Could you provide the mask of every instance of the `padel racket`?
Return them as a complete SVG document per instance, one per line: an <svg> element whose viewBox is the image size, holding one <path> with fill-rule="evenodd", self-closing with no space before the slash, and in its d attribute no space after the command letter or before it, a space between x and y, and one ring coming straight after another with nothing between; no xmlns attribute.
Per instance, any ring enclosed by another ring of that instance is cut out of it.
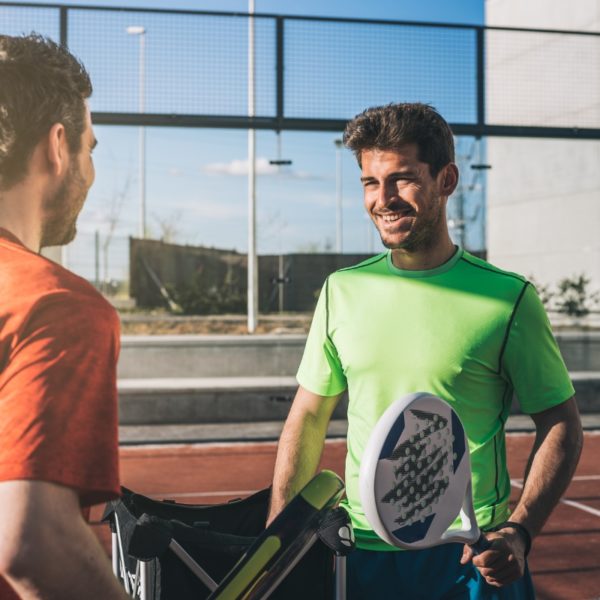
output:
<svg viewBox="0 0 600 600"><path fill-rule="evenodd" d="M361 500L368 522L380 538L392 545L407 549L420 549L451 542L469 543L477 554L486 550L490 544L478 528L473 507L469 450L465 431L458 416L448 403L429 393L414 393L399 399L390 406L380 418L372 432L362 459L359 482ZM460 514L461 527L450 527Z"/></svg>
<svg viewBox="0 0 600 600"><path fill-rule="evenodd" d="M325 469L319 473L299 492L256 540L207 600L265 600L282 580L317 540L317 533L324 513L338 504L344 492L344 482L334 473Z"/></svg>

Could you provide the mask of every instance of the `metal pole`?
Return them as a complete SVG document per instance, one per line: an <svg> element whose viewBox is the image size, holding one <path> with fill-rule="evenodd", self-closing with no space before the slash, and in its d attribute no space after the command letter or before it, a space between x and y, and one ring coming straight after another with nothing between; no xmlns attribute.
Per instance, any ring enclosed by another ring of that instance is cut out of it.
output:
<svg viewBox="0 0 600 600"><path fill-rule="evenodd" d="M100 287L100 234L98 230L95 231L95 285L98 290Z"/></svg>
<svg viewBox="0 0 600 600"><path fill-rule="evenodd" d="M146 141L146 132L145 127L141 126L139 132L139 157L140 163L139 167L140 179L140 238L145 240L146 236ZM145 30L139 37L140 41L139 60L139 110L140 114L145 114Z"/></svg>
<svg viewBox="0 0 600 600"><path fill-rule="evenodd" d="M145 240L146 234L146 161L145 157L146 151L146 134L144 125L139 127L139 149L138 153L139 163L139 190L140 194L139 203L139 224L138 237ZM127 34L139 36L138 93L138 110L141 115L145 113L145 40L146 30L144 26L133 25L126 28Z"/></svg>
<svg viewBox="0 0 600 600"><path fill-rule="evenodd" d="M334 141L336 148L336 253L342 254L343 250L343 236L342 189L342 140L338 139Z"/></svg>
<svg viewBox="0 0 600 600"><path fill-rule="evenodd" d="M258 306L258 262L256 250L256 143L255 129L248 129L248 270L248 276L247 285L248 289L247 306L248 311L247 320L247 328L249 333L255 332L257 324ZM255 116L255 87L254 30L254 18L250 15L248 34L248 113L249 117ZM249 0L249 14L254 15L254 0Z"/></svg>
<svg viewBox="0 0 600 600"><path fill-rule="evenodd" d="M279 314L283 313L284 307L284 258L280 248L280 252L278 260L278 302Z"/></svg>

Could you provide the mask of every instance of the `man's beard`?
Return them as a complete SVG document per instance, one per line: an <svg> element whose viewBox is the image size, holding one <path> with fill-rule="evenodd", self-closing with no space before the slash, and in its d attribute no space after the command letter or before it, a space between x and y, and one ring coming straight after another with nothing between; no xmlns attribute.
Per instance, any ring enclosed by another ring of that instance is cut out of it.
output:
<svg viewBox="0 0 600 600"><path fill-rule="evenodd" d="M399 243L394 243L390 240L386 240L380 231L380 237L383 245L390 249L401 249L409 252L426 251L435 246L440 236L442 229L441 224L445 217L444 212L438 205L438 209L436 213L426 218L422 217L421 223L417 217L416 227L410 231L404 240Z"/></svg>
<svg viewBox="0 0 600 600"><path fill-rule="evenodd" d="M55 194L46 201L44 208L45 218L42 226L41 247L65 245L71 242L75 237L77 231L76 226L77 218L87 194L87 188L86 183L79 170L74 156L68 174Z"/></svg>

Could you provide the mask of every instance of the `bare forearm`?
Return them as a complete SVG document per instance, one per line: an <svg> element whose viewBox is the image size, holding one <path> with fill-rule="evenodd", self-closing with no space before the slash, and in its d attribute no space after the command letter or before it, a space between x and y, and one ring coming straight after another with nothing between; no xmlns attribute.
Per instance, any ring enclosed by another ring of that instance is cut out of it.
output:
<svg viewBox="0 0 600 600"><path fill-rule="evenodd" d="M279 442L274 472L271 502L268 520L268 524L302 488L313 476L319 464L323 449L328 425L331 415L339 398L326 398L310 395L307 402L307 392L299 390L283 429Z"/></svg>
<svg viewBox="0 0 600 600"><path fill-rule="evenodd" d="M537 428L536 440L528 463L523 491L511 519L525 525L533 537L539 534L544 524L566 490L578 464L583 441L581 426L574 399L570 399L563 408L564 419L542 419L536 422Z"/></svg>
<svg viewBox="0 0 600 600"><path fill-rule="evenodd" d="M83 598L90 600L124 600L128 597L112 573L109 560L92 531L83 520L61 536L55 535L50 540L46 535L36 540L36 549L32 548L23 561L16 562L7 574L7 578L23 600L44 600L58 598L62 600L77 600Z"/></svg>
<svg viewBox="0 0 600 600"><path fill-rule="evenodd" d="M313 476L318 466L323 449L326 432L312 418L301 421L296 419L287 419L279 443L274 473L269 523Z"/></svg>
<svg viewBox="0 0 600 600"><path fill-rule="evenodd" d="M43 600L56 599L67 600L85 598L89 600L125 600L127 596L112 573L109 560L92 531L82 516L77 492L73 489L49 482L30 480L0 481L0 574L6 578L24 600Z"/></svg>

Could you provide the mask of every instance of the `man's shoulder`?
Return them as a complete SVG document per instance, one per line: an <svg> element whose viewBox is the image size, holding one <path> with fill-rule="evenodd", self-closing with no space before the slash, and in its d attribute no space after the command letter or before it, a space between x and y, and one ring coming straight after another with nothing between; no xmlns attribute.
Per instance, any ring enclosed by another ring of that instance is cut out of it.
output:
<svg viewBox="0 0 600 600"><path fill-rule="evenodd" d="M330 277L342 277L359 275L367 273L378 272L386 268L386 262L387 252L384 252L368 258L354 265L352 265L339 269L333 273L332 273Z"/></svg>
<svg viewBox="0 0 600 600"><path fill-rule="evenodd" d="M62 306L62 311L75 310L90 313L116 313L111 305L95 288L91 283L49 259L24 249L0 247L0 271L2 275L0 285L4 306L7 307L12 304L18 305L16 313L23 315L33 310L53 305Z"/></svg>
<svg viewBox="0 0 600 600"><path fill-rule="evenodd" d="M494 285L512 289L521 289L528 284L527 278L517 273L500 268L492 264L481 258L475 256L464 250L459 263L462 267L463 275L475 279L480 279L488 285Z"/></svg>

